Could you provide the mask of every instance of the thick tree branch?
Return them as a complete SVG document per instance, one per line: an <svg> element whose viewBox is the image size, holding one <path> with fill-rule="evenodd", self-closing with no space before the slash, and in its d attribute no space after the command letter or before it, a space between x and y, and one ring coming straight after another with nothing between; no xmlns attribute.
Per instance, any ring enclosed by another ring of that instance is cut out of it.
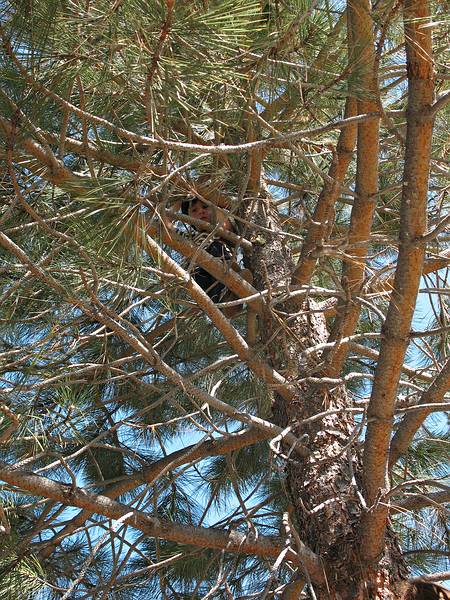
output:
<svg viewBox="0 0 450 600"><path fill-rule="evenodd" d="M293 434L284 432L283 429L258 417L243 413L192 384L163 361L153 347L146 342L145 338L133 325L116 314L111 312L93 296L95 307L79 298L71 297L60 283L34 264L22 250L4 234L0 233L0 244L14 255L31 270L34 275L68 299L90 317L101 322L117 334L151 365L163 374L183 391L190 393L199 400L237 420L257 427L272 433L273 437L282 434L287 443L291 443L296 452L306 456L308 452ZM247 344L220 311L203 291L176 262L169 258L149 236L147 240L149 249L156 253L170 272L185 280L186 288L198 302L199 306L208 314L231 344L237 346L237 351L252 369L269 384L276 387L280 395L290 400L294 392L281 375L265 363L255 358Z"/></svg>
<svg viewBox="0 0 450 600"><path fill-rule="evenodd" d="M442 94L430 108L430 114L435 117L437 113L441 110L449 103L450 103L450 92L445 92L447 93Z"/></svg>
<svg viewBox="0 0 450 600"><path fill-rule="evenodd" d="M350 344L350 350L353 351L374 361L378 361L379 357L379 352L367 346L362 345L351 341ZM412 379L416 379L420 381L430 382L434 379L432 375L419 369L414 369L403 364L402 371Z"/></svg>
<svg viewBox="0 0 450 600"><path fill-rule="evenodd" d="M205 458L227 454L270 438L269 433L255 428L251 428L219 439L209 440L183 448L168 455L161 459L156 461L142 470L131 475L124 480L107 488L104 492L105 497L114 499L128 492L145 483L150 484L156 481L163 473L189 463ZM43 558L47 558L64 538L72 533L90 517L91 512L84 510L74 517L65 527L46 543L39 553Z"/></svg>
<svg viewBox="0 0 450 600"><path fill-rule="evenodd" d="M311 254L322 245L334 219L333 207L340 193L343 182L353 155L358 129L358 125L341 130L337 144L328 173L329 177L333 182L326 181L317 202L314 213L305 238L297 265L292 277L292 283L303 285L310 282L317 259ZM349 95L346 101L345 112L345 118L357 115L358 107L356 99ZM349 53L353 45L353 31L350 23L347 23L347 32ZM349 9L343 14L349 22Z"/></svg>
<svg viewBox="0 0 450 600"><path fill-rule="evenodd" d="M382 554L389 507L385 504L376 504L377 496L388 487L387 471L389 456L389 447L397 388L405 354L408 345L412 319L424 258L424 249L420 240L426 230L427 195L433 122L428 116L427 111L433 101L434 73L430 30L421 26L429 19L429 3L406 0L404 6L405 39L408 68L408 113L406 148L401 209L399 254L392 295L385 323L382 329L383 337L371 398L368 409L368 424L363 457L363 480L366 502L370 510L364 515L361 526L361 555L363 560L370 564L376 562Z"/></svg>
<svg viewBox="0 0 450 600"><path fill-rule="evenodd" d="M86 193L91 178L76 175L55 158L55 160L51 160L46 151L42 146L30 138L20 136L14 139L15 144L19 146L29 155L36 159L38 164L38 168L34 165L27 165L32 172L36 172L39 176L56 185L64 185L64 189L69 192L82 195ZM14 128L10 122L0 115L0 129L6 139L10 139L14 132Z"/></svg>
<svg viewBox="0 0 450 600"><path fill-rule="evenodd" d="M33 494L59 502L66 506L78 507L113 519L122 519L133 527L150 536L172 541L182 544L215 549L242 554L253 554L270 559L276 559L283 549L283 541L278 538L260 536L256 539L234 530L228 531L177 524L162 520L112 500L108 497L87 492L81 488L74 488L70 485L60 483L16 468L0 460L0 479L11 485ZM304 546L296 552L288 551L287 558L296 564L302 564L313 580L319 582L324 581L320 559Z"/></svg>
<svg viewBox="0 0 450 600"><path fill-rule="evenodd" d="M439 572L413 577L408 580L411 582L419 582L423 581L432 582L441 582L447 581L450 577L450 571L442 571L444 572ZM447 589L447 596L443 596L442 600L446 600L450 594Z"/></svg>
<svg viewBox="0 0 450 600"><path fill-rule="evenodd" d="M334 219L333 207L338 197L353 154L357 130L357 125L341 130L336 150L328 174L334 184L326 181L320 195L304 242L297 266L292 276L292 283L300 285L309 284L318 258L312 253L321 247ZM349 97L346 102L345 117L353 116L356 112L356 101L353 97Z"/></svg>
<svg viewBox="0 0 450 600"><path fill-rule="evenodd" d="M344 128L363 121L377 119L378 113L361 114L347 119L343 119L323 126L306 130L302 130L283 135L247 143L226 145L227 144L209 145L209 146L179 142L141 135L117 126L105 119L77 107L33 79L18 62L17 66L27 81L34 87L48 97L55 101L63 108L70 111L81 119L85 119L97 125L104 127L113 133L120 139L125 139L135 143L141 144L149 148L163 148L188 152L195 152L199 154L207 154L216 155L244 153L265 148L277 147L277 145L323 134L337 129Z"/></svg>
<svg viewBox="0 0 450 600"><path fill-rule="evenodd" d="M337 314L330 336L330 341L336 342L336 346L326 354L325 374L330 377L337 377L341 371L349 346L340 340L353 334L356 328L361 308L355 297L359 295L364 281L365 265L373 217L375 210L378 185L379 137L379 119L375 118L358 124L357 143L356 197L353 202L348 237L348 242L352 249L351 260L344 262L342 274L342 287L346 293L346 298L338 301ZM378 82L376 78L375 49L373 35L373 23L369 0L352 0L348 6L349 21L352 31L352 66L359 71L359 85L364 96L358 100L358 113L377 112Z"/></svg>
<svg viewBox="0 0 450 600"><path fill-rule="evenodd" d="M428 507L437 507L439 504L441 509L445 510L444 505L450 502L450 491L440 491L427 494L411 494L398 501L393 501L391 508L391 513L393 514L419 510Z"/></svg>

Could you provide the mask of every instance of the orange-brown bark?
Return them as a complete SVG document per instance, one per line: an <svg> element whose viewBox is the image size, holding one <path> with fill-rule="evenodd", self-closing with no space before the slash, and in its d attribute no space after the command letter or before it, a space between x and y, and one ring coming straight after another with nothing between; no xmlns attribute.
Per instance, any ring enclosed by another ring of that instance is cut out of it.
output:
<svg viewBox="0 0 450 600"><path fill-rule="evenodd" d="M222 439L210 440L183 448L168 455L129 477L123 481L113 485L106 489L103 494L107 498L114 499L134 489L143 483L153 483L160 475L164 471L168 469L173 470L187 463L204 458L230 453L268 438L271 435L251 427L251 429L230 435ZM52 538L46 543L39 553L42 558L48 558L63 539L84 523L92 514L89 510L84 509L74 517Z"/></svg>
<svg viewBox="0 0 450 600"><path fill-rule="evenodd" d="M319 197L302 249L298 264L292 276L292 283L298 285L305 285L309 283L318 259L312 256L313 251L320 248L330 227L330 222L334 217L332 209L340 193L340 189L352 158L356 138L357 126L355 125L341 131L333 160L328 174L334 183L326 182ZM345 118L356 115L356 100L352 97L348 97L346 105Z"/></svg>
<svg viewBox="0 0 450 600"><path fill-rule="evenodd" d="M360 306L355 298L360 292L364 279L365 264L378 187L379 137L379 119L375 118L358 125L357 148L356 197L354 199L348 236L348 242L352 248L352 260L344 262L342 276L342 286L346 293L346 298L338 301L337 316L329 339L338 345L328 354L325 372L327 376L336 377L340 372L348 350L348 344L338 342L355 332L360 312ZM349 17L354 45L353 67L359 71L360 98L358 102L358 113L377 112L378 108L377 95L378 82L375 78L375 48L372 30L373 26L369 0L352 0L348 5Z"/></svg>
<svg viewBox="0 0 450 600"><path fill-rule="evenodd" d="M52 499L67 506L76 506L112 519L125 521L135 528L152 537L158 537L184 544L211 548L243 554L253 554L269 558L277 558L283 549L283 539L260 536L256 539L234 530L230 531L177 524L162 520L138 510L134 510L105 496L95 494L18 469L0 461L0 479L12 485L37 495ZM305 565L314 580L323 581L322 567L318 558L304 547L296 551L289 551L287 556L291 561Z"/></svg>
<svg viewBox="0 0 450 600"><path fill-rule="evenodd" d="M421 239L426 230L426 215L431 142L433 124L428 112L433 101L434 81L430 29L422 27L429 18L429 2L414 0L406 0L404 6L405 40L408 69L408 96L406 148L401 209L399 254L392 295L385 323L382 330L383 336L368 413L368 426L364 449L364 487L367 504L370 510L364 516L361 527L361 553L363 560L370 564L377 561L384 547L384 536L388 515L387 502L378 502L379 495L388 489L387 471L394 407L398 383L409 338L410 328L424 260L424 246Z"/></svg>

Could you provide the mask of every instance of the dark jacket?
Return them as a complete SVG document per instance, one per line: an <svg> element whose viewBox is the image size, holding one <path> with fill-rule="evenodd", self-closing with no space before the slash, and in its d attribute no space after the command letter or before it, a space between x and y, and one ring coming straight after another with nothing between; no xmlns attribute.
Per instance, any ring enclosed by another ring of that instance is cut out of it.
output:
<svg viewBox="0 0 450 600"><path fill-rule="evenodd" d="M195 267L192 275L197 284L205 291L212 301L216 303L222 301L227 289L223 283L218 281L209 273L201 267ZM222 239L216 239L203 249L212 256L227 261L231 260L233 257L233 252L229 245Z"/></svg>

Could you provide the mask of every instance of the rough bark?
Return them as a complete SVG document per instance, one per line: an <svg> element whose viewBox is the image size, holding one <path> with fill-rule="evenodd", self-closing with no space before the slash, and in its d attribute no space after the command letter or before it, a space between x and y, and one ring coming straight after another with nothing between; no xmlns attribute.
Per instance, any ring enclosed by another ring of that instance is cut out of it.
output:
<svg viewBox="0 0 450 600"><path fill-rule="evenodd" d="M410 71L410 101L400 244L400 254L390 311L385 328L386 339L383 347L390 362L380 360L379 375L383 380L377 387L375 382L369 416L369 428L377 433L369 433L364 456L364 489L361 485L361 457L351 440L357 437L358 429L351 415L345 412L349 402L345 389L320 384L296 383L297 395L289 399L273 392L273 419L280 427L289 428L306 442L311 452L308 457L287 461L286 474L295 522L305 544L322 557L328 585L315 588L315 597L340 600L370 598L385 600L402 597L405 592L406 571L395 537L388 527L388 509L375 504L379 490L383 489L392 423L394 398L403 362L424 253L420 238L426 229L422 215L425 209L429 153L430 118L421 121L421 112L414 105L416 94L420 94L421 110L430 104L430 69L426 70L427 82L419 81L421 69L413 64ZM262 335L271 364L291 382L297 382L318 370L321 357L306 358L297 351L329 340L325 321L314 314L294 314L293 305L267 303L261 312ZM354 263L347 266L344 275L351 296L357 294L363 282L365 253L374 207L373 197L377 189L377 157L367 158L378 148L378 123L374 120L359 127L358 145L359 159L357 182L358 200L352 214L351 241L361 243ZM258 289L272 289L289 280L293 262L283 240L268 198L261 198L249 218L274 233L258 234L258 241L254 240L249 262L255 276L254 286ZM354 332L360 309L351 302L341 312L331 337L335 341ZM425 16L415 2L407 2L405 8L408 61L418 60L411 53L411 45L416 44L426 57L430 58L431 46L423 49L424 34L419 42L410 30L414 11L419 10L420 24ZM360 33L364 30L369 38L370 6L365 2L352 2L353 21L364 20L354 27ZM340 374L346 351L341 347L338 357L334 354L330 374ZM311 421L311 417L329 409L337 409L336 413ZM420 150L414 151L413 135L421 139ZM418 275L410 278L407 271L415 266ZM362 45L359 51L373 54L373 49ZM420 159L422 176L413 164ZM306 302L302 308L307 311L311 304ZM365 490L366 498L362 496L360 488ZM406 312L403 300L409 304ZM389 379L386 392L386 372Z"/></svg>
<svg viewBox="0 0 450 600"><path fill-rule="evenodd" d="M354 475L358 468L358 459L350 445L347 453L348 441L357 430L351 414L344 412L349 403L345 390L340 386L330 388L321 384L298 383L294 386L297 392L292 399L282 398L275 390L273 400L273 421L283 428L288 427L305 441L311 451L311 456L303 459L297 457L287 460L286 476L295 526L301 534L302 541L323 559L328 585L314 587L317 598L356 598L358 582L355 543L361 511ZM290 381L300 380L316 370L318 357L314 359L299 357L299 350L326 341L328 334L324 317L313 313L285 317L286 313L297 310L298 306L287 303L270 308L266 305L261 316L263 341L272 364ZM255 286L260 289L273 288L284 281L290 281L293 265L290 255L279 234L279 227L268 200L261 198L251 218L274 233L259 234L259 244L255 244L249 261L255 276ZM338 412L305 422L321 412L334 409ZM351 584L352 580L356 585L355 589Z"/></svg>
<svg viewBox="0 0 450 600"><path fill-rule="evenodd" d="M268 196L258 199L248 219L265 228L252 241L248 261L254 273L256 290L269 290L265 300L259 298L252 303L260 318L262 348L254 351L178 265L167 259L153 239L148 241L149 248L184 285L189 293L221 332L242 360L273 389L273 424L261 421L254 438L264 439L291 428L284 438L301 439L310 452L286 457L286 479L292 507L293 523L306 547L297 542L297 550L306 575L314 583L317 600L383 599L400 598L404 571L398 548L387 526L387 509L376 504L385 482L395 394L408 338L414 299L423 258L424 211L431 116L429 109L433 74L430 60L429 29L419 29L426 15L426 3L406 0L405 11L410 99L399 262L370 411L368 440L364 457L366 503L362 495L361 462L357 444L359 428L348 409L350 400L343 386L305 381L308 377L322 371L323 354L302 354L301 350L330 341L325 321L322 315L309 311L314 302L276 302L276 288L293 280L304 284L310 279L315 262L310 253L321 241L350 156L351 130L357 121L346 114L347 129L342 132L337 162L332 165L329 176L336 184L324 188L314 220L323 222L317 228L311 227L302 254L302 271L296 271ZM280 541L263 537L256 541L231 532L182 527L162 522L110 500L142 481L150 481L166 468L173 468L202 455L199 448L181 451L148 468L137 478L112 488L103 498L0 464L0 476L13 485L82 509L84 519L92 510L112 518L128 519L148 535L235 552L249 552L272 559L280 556ZM377 183L376 159L378 139L378 118L373 115L359 127L357 193L348 242L357 245L353 263L346 263L343 282L350 295L339 307L340 313L331 339L337 341L354 332L360 312L355 300L364 279L364 263ZM253 199L260 194L261 153L270 147L300 138L303 132L229 147L197 144L170 143L132 134L69 105L80 118L91 120L150 148L159 146L225 156L225 152L251 151L249 192ZM373 42L371 32L370 6L368 0L353 0L350 5L355 32L359 35L356 60L368 70L364 78L368 97L359 102L359 113L374 113L379 109L372 93ZM186 384L153 353L148 339L111 322L106 313L102 321L179 387L234 418L248 421L215 399ZM163 233L162 239L188 257L194 255L199 263L241 297L254 293L255 289L205 252L199 251L185 240ZM82 195L85 181L68 170L38 144L31 140L21 142L22 150L46 168L42 176ZM45 281L45 271L32 266L4 234L0 234L0 242L31 268L34 275ZM78 154L102 158L95 147L67 138L66 145ZM411 430L426 413L415 413L405 421L402 444L410 440ZM445 392L449 369L428 391L433 400ZM235 441L214 442L207 449L209 455L232 451ZM337 352L327 375L339 375L346 351L343 346ZM423 598L430 589L418 584L405 592L408 600ZM121 167L139 171L145 161L124 162ZM300 593L301 583L297 582L290 588L291 595ZM286 558L298 564L299 558L292 551ZM2 118L0 125L8 136L8 123ZM391 461L399 449L391 444ZM113 164L115 159L104 154L103 158ZM290 446L281 444L281 451L287 453ZM55 287L56 281L48 278L48 286ZM328 413L318 420L317 413Z"/></svg>

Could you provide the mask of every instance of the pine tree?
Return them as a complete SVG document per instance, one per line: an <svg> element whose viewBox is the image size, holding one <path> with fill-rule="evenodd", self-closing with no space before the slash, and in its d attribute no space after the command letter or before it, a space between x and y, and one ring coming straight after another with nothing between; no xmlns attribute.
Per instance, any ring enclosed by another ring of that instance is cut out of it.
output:
<svg viewBox="0 0 450 600"><path fill-rule="evenodd" d="M435 583L447 579L445 433L442 415L450 386L448 351L448 160L448 19L444 3L413 0L398 2L287 0L128 0L102 1L10 0L2 4L0 117L2 305L1 342L0 460L0 598L155 598L404 599L449 595ZM199 266L225 285L229 292L216 304L195 281ZM179 211L179 202L196 198L212 208L212 223L197 223ZM210 240L227 238L234 260L226 262L207 253Z"/></svg>

